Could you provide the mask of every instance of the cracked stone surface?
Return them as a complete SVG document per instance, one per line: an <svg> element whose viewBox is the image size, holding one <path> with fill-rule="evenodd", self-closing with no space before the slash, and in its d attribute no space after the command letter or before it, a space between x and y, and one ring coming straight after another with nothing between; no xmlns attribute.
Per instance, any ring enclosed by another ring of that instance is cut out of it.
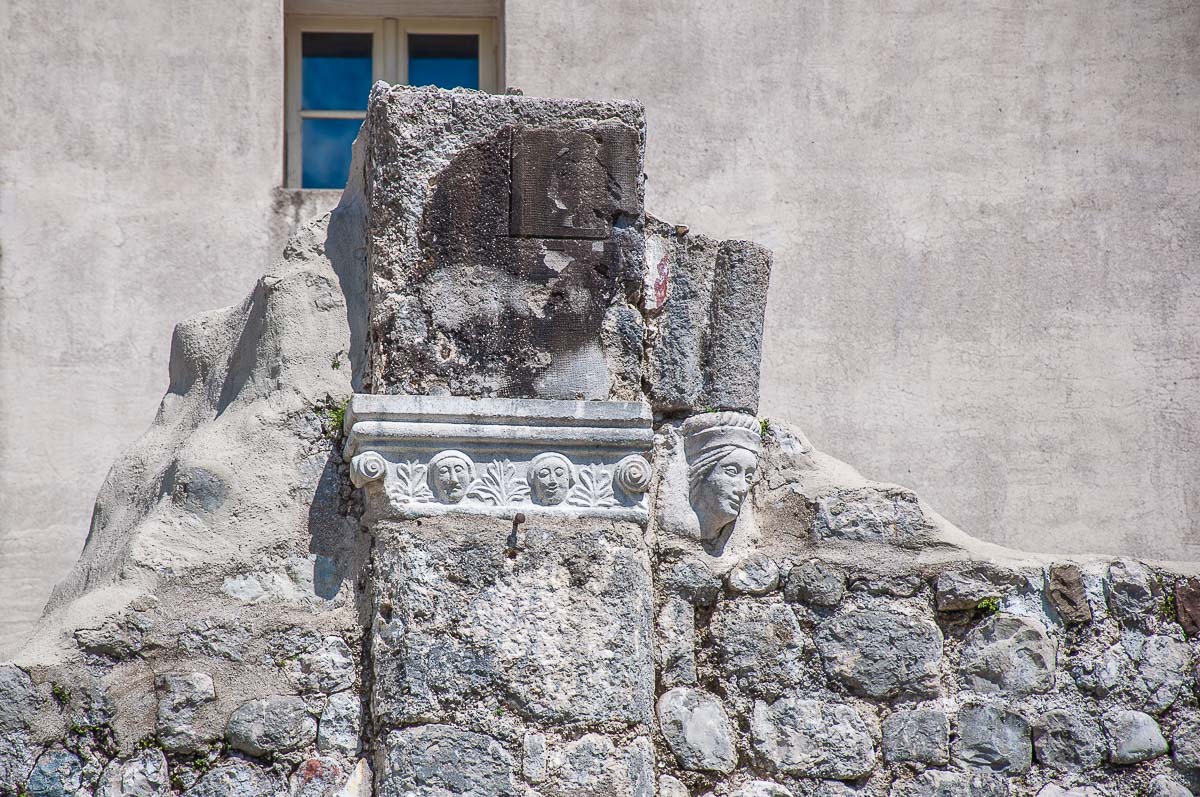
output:
<svg viewBox="0 0 1200 797"><path fill-rule="evenodd" d="M993 705L970 705L962 707L958 714L958 738L954 761L964 768L988 771L1008 775L1019 775L1029 770L1032 762L1032 745L1029 725L1018 713Z"/></svg>
<svg viewBox="0 0 1200 797"><path fill-rule="evenodd" d="M755 750L769 767L780 772L811 777L851 780L864 776L875 768L877 756L874 743L866 723L858 711L850 706L789 697L771 702L755 701L751 725Z"/></svg>
<svg viewBox="0 0 1200 797"><path fill-rule="evenodd" d="M529 527L516 557L505 556L505 535L494 533L495 522L487 519L435 519L376 532L382 543L377 566L374 711L377 722L399 725L431 718L447 721L462 715L491 715L502 706L536 722L648 724L653 714L652 613L649 564L639 527L626 523L592 524L585 520L571 521L570 530Z"/></svg>
<svg viewBox="0 0 1200 797"><path fill-rule="evenodd" d="M933 766L945 766L949 761L949 719L943 710L932 708L922 708L910 710L898 710L887 716L882 723L882 748L884 756L889 762L908 762Z"/></svg>
<svg viewBox="0 0 1200 797"><path fill-rule="evenodd" d="M677 687L665 693L659 699L657 709L660 727L673 753L685 769L731 773L737 761L732 728L721 702L713 696L704 692L684 687Z"/></svg>
<svg viewBox="0 0 1200 797"><path fill-rule="evenodd" d="M988 693L1005 692L1016 695L1046 692L1053 688L1056 662L1056 645L1048 636L1044 626L1034 619L1005 615L996 615L986 621L971 633L964 646L961 665L964 685L977 692Z"/></svg>
<svg viewBox="0 0 1200 797"><path fill-rule="evenodd" d="M915 697L932 697L937 695L943 641L941 631L932 622L893 612L869 610L850 612L834 618L818 627L815 638L826 672L853 693L876 698L889 698L905 695Z"/></svg>

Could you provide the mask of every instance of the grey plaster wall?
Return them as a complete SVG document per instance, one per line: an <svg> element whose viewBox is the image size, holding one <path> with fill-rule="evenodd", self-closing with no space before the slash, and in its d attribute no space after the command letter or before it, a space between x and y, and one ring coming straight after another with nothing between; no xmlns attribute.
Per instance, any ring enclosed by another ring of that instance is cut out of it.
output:
<svg viewBox="0 0 1200 797"><path fill-rule="evenodd" d="M935 3L875 4L632 2L588 5L509 0L506 10L506 81L532 94L641 98L649 123L647 208L718 237L749 237L776 249L767 323L762 414L798 422L825 449L877 476L914 486L948 517L979 537L1035 550L1129 552L1152 557L1198 559L1190 527L1200 513L1198 330L1200 223L1200 5L1183 2L1070 2L963 8ZM238 300L272 261L287 230L329 199L278 191L282 173L282 15L278 2L157 4L126 0L81 11L77 3L19 1L0 5L0 548L0 654L15 643L82 545L94 496L113 458L149 424L166 385L170 331L177 320Z"/></svg>
<svg viewBox="0 0 1200 797"><path fill-rule="evenodd" d="M63 0L19 0L0 4L0 323L0 649L8 648L39 612L55 581L65 574L84 543L94 498L112 461L149 426L166 387L171 328L187 316L240 300L268 265L283 233L271 225L281 173L282 14L278 3L153 3L131 0L84 6Z"/></svg>
<svg viewBox="0 0 1200 797"><path fill-rule="evenodd" d="M1200 4L1173 0L980 4L757 1L752 13L741 3L619 0L590 8L508 0L508 83L531 93L639 97L648 105L647 209L719 237L747 236L775 249L764 350L762 414L794 420L821 447L875 477L911 485L951 520L984 539L1038 551L1126 551L1162 558L1199 559L1200 439Z"/></svg>

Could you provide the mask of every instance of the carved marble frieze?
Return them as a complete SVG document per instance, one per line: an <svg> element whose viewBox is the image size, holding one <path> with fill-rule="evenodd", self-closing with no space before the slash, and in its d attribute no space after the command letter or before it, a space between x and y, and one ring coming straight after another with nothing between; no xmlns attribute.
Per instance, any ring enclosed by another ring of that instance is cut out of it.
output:
<svg viewBox="0 0 1200 797"><path fill-rule="evenodd" d="M644 523L648 520L647 496L652 476L650 453L653 437L650 407L645 403L516 399L474 399L459 397L356 394L346 412L346 455L354 484L366 490L368 520L384 517L411 518L445 514L483 515L510 518L519 513L621 519Z"/></svg>

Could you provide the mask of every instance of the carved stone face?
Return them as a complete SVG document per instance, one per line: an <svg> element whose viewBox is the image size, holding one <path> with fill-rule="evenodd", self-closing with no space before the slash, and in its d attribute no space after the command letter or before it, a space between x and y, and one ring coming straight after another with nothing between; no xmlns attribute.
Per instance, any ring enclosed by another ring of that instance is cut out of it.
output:
<svg viewBox="0 0 1200 797"><path fill-rule="evenodd" d="M438 501L452 504L461 502L474 478L474 464L464 455L454 452L439 456L431 463L429 478L431 488Z"/></svg>
<svg viewBox="0 0 1200 797"><path fill-rule="evenodd" d="M558 505L565 501L572 485L573 479L570 463L564 456L557 454L544 454L535 458L530 464L528 477L532 500L539 505Z"/></svg>
<svg viewBox="0 0 1200 797"><path fill-rule="evenodd" d="M702 534L706 540L717 536L723 528L736 519L752 482L757 466L757 458L754 453L742 448L733 448L730 452L717 461L710 471L692 490L691 503L700 523Z"/></svg>

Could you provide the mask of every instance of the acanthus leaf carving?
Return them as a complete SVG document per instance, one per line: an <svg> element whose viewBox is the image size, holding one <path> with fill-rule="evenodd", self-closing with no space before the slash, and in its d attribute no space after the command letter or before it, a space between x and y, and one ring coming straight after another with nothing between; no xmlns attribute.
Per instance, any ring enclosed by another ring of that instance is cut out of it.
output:
<svg viewBox="0 0 1200 797"><path fill-rule="evenodd" d="M516 468L508 459L490 463L484 468L483 472L467 492L467 497L475 499L490 505L501 506L528 502L530 491L525 479L518 476Z"/></svg>
<svg viewBox="0 0 1200 797"><path fill-rule="evenodd" d="M620 506L613 492L612 474L601 465L595 463L578 467L576 481L567 499L567 503L573 506L590 508L601 507L613 507Z"/></svg>
<svg viewBox="0 0 1200 797"><path fill-rule="evenodd" d="M387 492L390 497L401 503L430 502L434 500L434 496L427 483L427 467L414 461L396 463L394 471L395 477L388 485Z"/></svg>

